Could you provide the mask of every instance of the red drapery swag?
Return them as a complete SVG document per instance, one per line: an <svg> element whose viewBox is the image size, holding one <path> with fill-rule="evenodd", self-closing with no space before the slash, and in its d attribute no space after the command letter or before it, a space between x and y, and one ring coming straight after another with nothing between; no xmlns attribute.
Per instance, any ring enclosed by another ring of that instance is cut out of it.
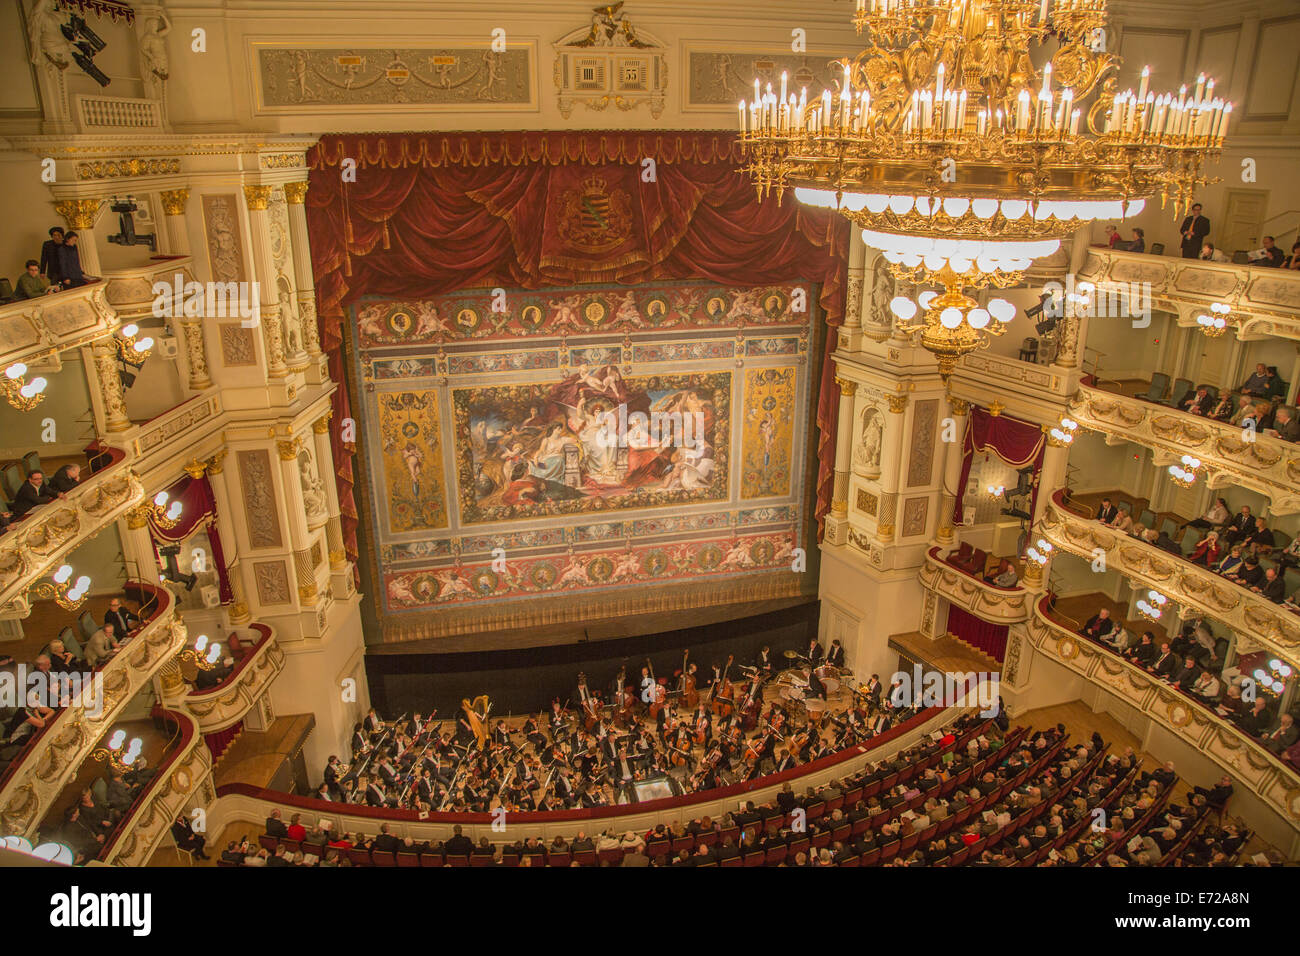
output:
<svg viewBox="0 0 1300 956"><path fill-rule="evenodd" d="M172 501L180 501L183 509L176 525L170 528L163 527L150 515L149 529L153 539L171 544L182 543L203 526L207 534L212 553L212 560L218 579L220 601L223 605L230 604L233 600L224 553L217 526L217 508L209 477L205 475L196 479L187 475L166 489L169 496L168 508Z"/></svg>
<svg viewBox="0 0 1300 956"><path fill-rule="evenodd" d="M220 731L204 735L204 741L210 752L214 763L221 757L232 742L243 731L242 720L229 727Z"/></svg>
<svg viewBox="0 0 1300 956"><path fill-rule="evenodd" d="M959 607L950 605L947 625L948 631L964 642L993 657L1001 664L1004 660L1009 629L1007 625L992 624L979 618Z"/></svg>
<svg viewBox="0 0 1300 956"><path fill-rule="evenodd" d="M843 321L849 222L832 210L803 207L790 196L757 199L751 180L743 174L735 135L697 132L627 133L589 131L325 136L309 154L310 188L306 204L322 340L333 379L344 382L343 325L348 306L365 296L421 297L467 288L535 288L586 283L632 283L662 279L698 279L745 286L804 280L820 284L819 304L832 328ZM579 185L598 176L624 224L619 242L599 255L573 246L566 238L568 200ZM824 361L818 401L818 462L816 514L819 538L831 497L838 408L831 361ZM353 453L338 426L331 431L345 544L349 557L357 558ZM351 417L345 388L334 392L335 423ZM835 346L835 335L826 336L826 358Z"/></svg>
<svg viewBox="0 0 1300 956"><path fill-rule="evenodd" d="M1022 468L1032 463L1034 467L1034 482L1031 497L1031 515L1039 492L1038 479L1046 446L1045 437L1039 425L1024 422L1004 415L993 416L987 409L972 405L963 444L964 456L958 488L949 490L955 495L954 523L960 523L964 514L963 501L975 454L991 452L1012 467Z"/></svg>

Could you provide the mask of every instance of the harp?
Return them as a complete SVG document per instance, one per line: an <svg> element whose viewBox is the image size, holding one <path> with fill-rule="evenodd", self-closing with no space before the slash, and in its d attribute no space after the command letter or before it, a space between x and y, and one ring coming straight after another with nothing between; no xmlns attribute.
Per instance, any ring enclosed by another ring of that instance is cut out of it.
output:
<svg viewBox="0 0 1300 956"><path fill-rule="evenodd" d="M462 699L462 707L466 714L468 722L475 735L479 748L482 749L485 745L487 733L485 724L491 708L491 704L487 695L480 695L476 699Z"/></svg>

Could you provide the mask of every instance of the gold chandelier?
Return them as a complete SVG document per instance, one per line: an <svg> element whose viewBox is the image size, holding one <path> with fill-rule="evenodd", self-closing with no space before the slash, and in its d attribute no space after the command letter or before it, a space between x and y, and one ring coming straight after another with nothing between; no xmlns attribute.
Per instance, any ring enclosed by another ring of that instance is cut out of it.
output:
<svg viewBox="0 0 1300 956"><path fill-rule="evenodd" d="M1033 260L1059 250L1061 240L1096 219L1120 219L1138 214L1156 193L1179 214L1206 180L1203 167L1219 155L1233 106L1214 96L1214 82L1202 76L1193 91L1157 95L1148 89L1149 69L1144 69L1139 90L1116 93L1117 57L1104 51L1106 0L858 0L854 24L870 44L843 67L837 87L809 100L806 88L795 95L782 74L778 93L756 81L754 100L739 103L740 144L759 196L792 188L801 202L837 209L862 229L865 244L881 251L898 279L945 287L915 323L896 309L903 331L922 331L922 345L937 354L945 379L960 356L989 343L1015 315L978 327L986 312L961 290L1017 284ZM1030 59L1032 47L1047 52L1041 70Z"/></svg>

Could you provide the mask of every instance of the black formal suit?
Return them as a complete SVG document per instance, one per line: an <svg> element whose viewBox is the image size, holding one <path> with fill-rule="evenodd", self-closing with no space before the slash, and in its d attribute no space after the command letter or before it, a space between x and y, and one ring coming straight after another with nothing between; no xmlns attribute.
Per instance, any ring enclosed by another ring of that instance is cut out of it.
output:
<svg viewBox="0 0 1300 956"><path fill-rule="evenodd" d="M49 480L48 484L53 491L65 494L72 490L80 484L80 480L72 477L70 471L72 466L68 465L62 465Z"/></svg>
<svg viewBox="0 0 1300 956"><path fill-rule="evenodd" d="M1202 215L1194 216L1189 214L1183 221L1180 227L1182 259L1196 259L1200 256L1205 240L1210 230L1210 221Z"/></svg>
<svg viewBox="0 0 1300 956"><path fill-rule="evenodd" d="M1154 661L1159 653L1159 650L1153 642L1149 644L1139 644L1134 652L1133 659L1139 664L1143 666L1148 666Z"/></svg>
<svg viewBox="0 0 1300 956"><path fill-rule="evenodd" d="M372 842L372 849L381 852L396 852L401 846L400 842L396 836L388 833L381 833L374 838Z"/></svg>
<svg viewBox="0 0 1300 956"><path fill-rule="evenodd" d="M1262 595L1275 603L1281 603L1285 597L1285 579L1279 575L1274 578L1271 582L1266 582L1262 585L1261 590Z"/></svg>
<svg viewBox="0 0 1300 956"><path fill-rule="evenodd" d="M1300 737L1300 728L1293 724L1284 729L1280 726L1265 737L1265 745L1267 749L1276 754L1281 753L1297 742Z"/></svg>
<svg viewBox="0 0 1300 956"><path fill-rule="evenodd" d="M1190 666L1184 664L1178 668L1171 681L1176 686L1184 690L1189 690L1199 675L1199 668L1194 664Z"/></svg>
<svg viewBox="0 0 1300 956"><path fill-rule="evenodd" d="M103 623L107 626L111 624L114 628L115 634L121 637L129 632L132 622L139 624L141 619L134 613L124 607L106 612Z"/></svg>
<svg viewBox="0 0 1300 956"><path fill-rule="evenodd" d="M825 653L820 643L814 641L810 646L808 653L809 658L813 667L819 666L824 659Z"/></svg>
<svg viewBox="0 0 1300 956"><path fill-rule="evenodd" d="M1110 618L1101 619L1100 615L1095 615L1087 621L1081 633L1087 636L1098 638L1103 637L1111 633L1114 628L1114 621Z"/></svg>
<svg viewBox="0 0 1300 956"><path fill-rule="evenodd" d="M63 244L52 239L48 239L43 243L40 258L40 272L45 275L53 286L60 287L62 280L61 259L59 251Z"/></svg>
<svg viewBox="0 0 1300 956"><path fill-rule="evenodd" d="M1224 537L1232 541L1245 536L1253 529L1255 520L1253 516L1238 513L1230 521L1224 530Z"/></svg>
<svg viewBox="0 0 1300 956"><path fill-rule="evenodd" d="M287 828L279 818L268 817L266 821L266 833L270 836L280 838L287 836Z"/></svg>
<svg viewBox="0 0 1300 956"><path fill-rule="evenodd" d="M1104 505L1099 505L1096 516L1096 520L1106 523L1110 523L1116 519L1118 515L1118 508L1113 504L1108 506Z"/></svg>
<svg viewBox="0 0 1300 956"><path fill-rule="evenodd" d="M42 484L39 489L29 481L24 481L16 493L10 510L15 517L24 515L34 508L56 500L56 496L47 485Z"/></svg>
<svg viewBox="0 0 1300 956"><path fill-rule="evenodd" d="M1173 673L1174 669L1177 665L1177 657L1170 651L1161 654L1156 658L1150 666L1158 676L1168 676Z"/></svg>
<svg viewBox="0 0 1300 956"><path fill-rule="evenodd" d="M845 652L842 645L834 645L828 654L826 660L828 665L840 668L844 666L845 656Z"/></svg>

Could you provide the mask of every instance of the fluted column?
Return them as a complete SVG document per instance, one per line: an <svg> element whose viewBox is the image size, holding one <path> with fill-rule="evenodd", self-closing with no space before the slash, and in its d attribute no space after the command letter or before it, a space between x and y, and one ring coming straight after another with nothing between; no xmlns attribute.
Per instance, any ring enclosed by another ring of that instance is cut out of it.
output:
<svg viewBox="0 0 1300 956"><path fill-rule="evenodd" d="M840 395L832 504L832 513L843 518L847 514L847 501L855 418L855 396L857 383L837 376L835 380L840 390Z"/></svg>
<svg viewBox="0 0 1300 956"><path fill-rule="evenodd" d="M178 189L161 191L160 196L165 216L165 226L171 251L173 255L184 256L191 255L191 247L187 229L186 212L190 191L187 187Z"/></svg>
<svg viewBox="0 0 1300 956"><path fill-rule="evenodd" d="M894 539L904 427L908 396L904 394L894 394L888 396L890 410L884 431L879 484L881 490L877 529L877 537L881 542L888 543Z"/></svg>
<svg viewBox="0 0 1300 956"><path fill-rule="evenodd" d="M1031 529L1036 529L1047 504L1052 494L1063 486L1068 464L1068 447L1050 435L1047 430L1052 426L1042 426L1045 434L1046 447L1042 466L1039 477L1039 485Z"/></svg>
<svg viewBox="0 0 1300 956"><path fill-rule="evenodd" d="M1082 361L1084 344L1087 339L1088 319L1086 315L1074 315L1070 304L1066 303L1063 316L1058 322L1058 350L1052 365L1060 368L1072 370L1080 367ZM1071 240L1068 275L1077 276L1085 263L1089 244L1090 227L1084 227L1076 231Z"/></svg>
<svg viewBox="0 0 1300 956"><path fill-rule="evenodd" d="M271 186L245 185L244 190L248 209L253 257L259 285L259 301L260 319L267 350L268 376L273 379L284 378L288 375L285 348L283 323L275 278L276 272L270 241L270 227L268 209L271 192Z"/></svg>
<svg viewBox="0 0 1300 956"><path fill-rule="evenodd" d="M103 276L94 237L94 228L102 202L99 198L63 200L55 203L55 211L66 220L69 230L77 232L77 246L82 271L87 275L98 277Z"/></svg>
<svg viewBox="0 0 1300 956"><path fill-rule="evenodd" d="M287 515L297 580L299 602L304 605L312 605L317 593L314 571L310 558L310 533L306 519L306 511L298 472L297 457L302 445L302 438L296 438L290 441L278 441L277 446L281 466L285 508Z"/></svg>
<svg viewBox="0 0 1300 956"><path fill-rule="evenodd" d="M308 187L307 181L285 183L284 187L288 212L298 311L300 319L303 346L310 357L315 358L322 355L316 309L316 299L307 220L305 212L305 197Z"/></svg>
<svg viewBox="0 0 1300 956"><path fill-rule="evenodd" d="M99 339L90 347L104 409L105 417L104 430L110 434L129 430L132 426L125 403L124 392L119 375L117 338Z"/></svg>
<svg viewBox="0 0 1300 956"><path fill-rule="evenodd" d="M936 537L940 544L948 546L954 542L953 516L956 504L964 490L958 487L964 458L964 437L968 423L969 405L967 401L948 396L949 416L953 422L951 430L955 440L950 442L944 441L944 471L940 499L939 518Z"/></svg>
<svg viewBox="0 0 1300 956"><path fill-rule="evenodd" d="M341 530L340 507L337 491L329 430L332 411L328 411L313 423L313 431L316 465L327 494L329 516L326 527L330 566L332 570L339 571L347 568L347 559Z"/></svg>
<svg viewBox="0 0 1300 956"><path fill-rule="evenodd" d="M144 582L161 587L161 577L154 544L147 520L148 503L136 507L125 515L126 532L122 536L123 553L127 561L135 564L137 577Z"/></svg>

